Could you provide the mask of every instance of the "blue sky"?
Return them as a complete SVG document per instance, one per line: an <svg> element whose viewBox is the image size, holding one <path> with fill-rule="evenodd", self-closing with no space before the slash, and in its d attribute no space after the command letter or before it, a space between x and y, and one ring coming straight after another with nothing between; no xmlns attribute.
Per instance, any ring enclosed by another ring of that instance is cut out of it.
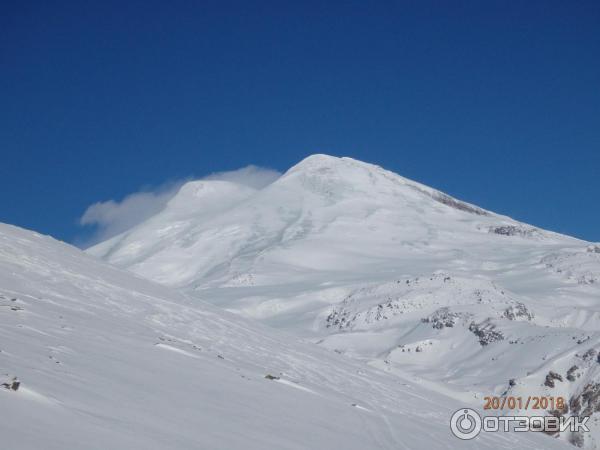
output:
<svg viewBox="0 0 600 450"><path fill-rule="evenodd" d="M80 227L79 218L95 201L119 200L140 189L164 191L166 183L254 164L282 171L312 153L328 153L372 162L481 206L547 228L599 242L600 236L600 1L495 2L491 1L303 2L109 2L14 2L3 6L0 23L0 221L33 229L72 242L83 242L92 230Z"/></svg>

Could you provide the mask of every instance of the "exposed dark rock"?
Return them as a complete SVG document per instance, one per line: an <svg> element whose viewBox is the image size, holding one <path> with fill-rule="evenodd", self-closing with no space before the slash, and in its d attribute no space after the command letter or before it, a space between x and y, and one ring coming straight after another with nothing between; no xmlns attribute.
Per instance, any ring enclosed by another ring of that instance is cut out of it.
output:
<svg viewBox="0 0 600 450"><path fill-rule="evenodd" d="M2 386L6 389L16 391L19 389L21 383L20 382L17 377L15 377L9 382L2 383Z"/></svg>
<svg viewBox="0 0 600 450"><path fill-rule="evenodd" d="M484 322L480 324L475 324L477 323L473 322L469 325L469 330L473 333L479 338L479 342L481 346L485 346L491 343L503 340L505 336L499 331L495 330L495 326L489 322Z"/></svg>
<svg viewBox="0 0 600 450"><path fill-rule="evenodd" d="M401 302L397 299L389 297L387 301L376 305L366 310L357 312L352 312L350 308L352 296L349 296L338 305L334 306L326 319L326 328L334 327L341 330L353 328L358 322L363 322L367 324L374 323L382 320L386 320L393 317L404 313L401 307Z"/></svg>
<svg viewBox="0 0 600 450"><path fill-rule="evenodd" d="M433 199L441 203L451 207L455 209L478 215L489 215L489 213L484 210L480 208L458 200L445 194L439 192L432 195Z"/></svg>
<svg viewBox="0 0 600 450"><path fill-rule="evenodd" d="M566 379L572 382L573 382L577 379L575 378L579 378L580 374L577 373L578 368L579 367L575 365L568 369L566 376Z"/></svg>
<svg viewBox="0 0 600 450"><path fill-rule="evenodd" d="M432 327L436 329L442 329L448 327L452 327L456 324L458 319L460 318L460 314L453 312L452 313L448 307L444 307L437 310L429 316L420 320L424 323L431 323Z"/></svg>
<svg viewBox="0 0 600 450"><path fill-rule="evenodd" d="M562 382L563 382L563 379L561 375L555 372L551 371L547 374L547 375L545 379L544 385L548 387L553 388L555 387L555 382L556 380Z"/></svg>
<svg viewBox="0 0 600 450"><path fill-rule="evenodd" d="M582 339L578 339L577 342L577 344L581 344L585 342L590 339L590 338L589 334L588 336Z"/></svg>
<svg viewBox="0 0 600 450"><path fill-rule="evenodd" d="M326 328L335 327L341 329L349 327L353 319L349 317L351 313L343 307L339 309L335 308L331 312L326 319Z"/></svg>
<svg viewBox="0 0 600 450"><path fill-rule="evenodd" d="M600 383L588 383L584 388L580 395L581 401L582 410L581 415L588 416L596 412L600 411Z"/></svg>
<svg viewBox="0 0 600 450"><path fill-rule="evenodd" d="M595 349L591 348L585 352L582 356L582 358L584 361L588 361L593 359L597 356L598 352Z"/></svg>
<svg viewBox="0 0 600 450"><path fill-rule="evenodd" d="M503 312L503 316L508 319L513 321L518 320L524 320L531 321L534 316L527 308L523 303L518 302L514 305L510 306Z"/></svg>
<svg viewBox="0 0 600 450"><path fill-rule="evenodd" d="M505 236L511 236L532 237L540 235L540 232L536 228L512 225L504 225L500 226L493 226L488 229L489 232L495 234Z"/></svg>

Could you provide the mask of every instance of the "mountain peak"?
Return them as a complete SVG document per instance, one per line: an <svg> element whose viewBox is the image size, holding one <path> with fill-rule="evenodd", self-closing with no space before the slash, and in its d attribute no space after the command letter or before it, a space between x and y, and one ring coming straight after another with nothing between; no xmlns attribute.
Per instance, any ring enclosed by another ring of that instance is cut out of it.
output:
<svg viewBox="0 0 600 450"><path fill-rule="evenodd" d="M298 172L300 171L309 172L331 169L351 168L352 167L356 168L360 167L364 169L380 169L378 166L348 157L340 157L324 154L312 154L302 160L287 171L286 174Z"/></svg>
<svg viewBox="0 0 600 450"><path fill-rule="evenodd" d="M320 153L316 153L308 156L301 160L297 165L297 166L305 164L315 164L313 165L322 164L330 164L341 160L346 157L341 157L325 154Z"/></svg>
<svg viewBox="0 0 600 450"><path fill-rule="evenodd" d="M391 192L410 181L400 176L385 170L378 166L347 157L339 157L322 154L315 154L307 157L292 167L278 180L274 184L273 189L278 189L284 186L296 186L298 195L303 191L334 199L341 199L356 195L372 197Z"/></svg>
<svg viewBox="0 0 600 450"><path fill-rule="evenodd" d="M373 262L394 268L398 259L417 257L435 248L458 254L467 246L486 245L502 232L532 240L547 234L519 232L530 229L509 218L496 215L375 165L344 157L316 154L302 160L274 182L262 189L254 189L226 182L210 181L191 182L185 185L164 211L129 231L93 248L89 252L155 280L171 285L195 287L228 282L239 275L251 277L254 283L268 283L267 278L260 280L256 273L272 274L284 266L294 268L291 272L299 277L328 274L350 255L349 263L360 273L371 270Z"/></svg>

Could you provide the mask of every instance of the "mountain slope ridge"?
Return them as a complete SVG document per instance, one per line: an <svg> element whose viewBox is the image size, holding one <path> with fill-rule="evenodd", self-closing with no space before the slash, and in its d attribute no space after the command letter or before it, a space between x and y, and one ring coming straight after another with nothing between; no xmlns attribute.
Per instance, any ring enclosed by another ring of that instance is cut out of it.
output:
<svg viewBox="0 0 600 450"><path fill-rule="evenodd" d="M22 385L15 392L0 388L0 430L5 447L15 450L82 448L93 449L119 448L138 449L262 449L266 448L299 449L332 448L339 445L352 449L441 448L453 447L447 419L460 404L438 393L382 373L314 345L298 343L290 336L245 320L98 261L69 246L41 235L0 223L0 376L3 382L17 375ZM506 449L521 445L530 448L564 448L561 443L540 435L489 435L467 444L466 448Z"/></svg>

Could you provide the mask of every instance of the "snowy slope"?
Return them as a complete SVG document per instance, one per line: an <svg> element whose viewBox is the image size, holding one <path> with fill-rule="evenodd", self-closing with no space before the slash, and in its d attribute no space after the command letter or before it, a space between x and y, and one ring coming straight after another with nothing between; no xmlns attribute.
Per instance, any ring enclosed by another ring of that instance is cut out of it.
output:
<svg viewBox="0 0 600 450"><path fill-rule="evenodd" d="M314 155L297 164L271 185L230 201L230 192L203 180L192 185L220 192L214 198L220 209L208 215L184 200L186 186L161 213L125 233L88 250L93 255L188 294L304 338L405 379L411 379L457 398L473 400L488 395L562 395L576 404L600 388L599 358L587 356L600 350L600 246L537 228L461 201L376 166L348 158ZM585 446L595 448L600 439L597 419L594 432L585 436ZM554 371L564 380L547 387L545 378ZM585 405L590 413L600 412L600 401ZM185 220L171 220L179 207L186 212ZM564 414L578 413L575 406Z"/></svg>
<svg viewBox="0 0 600 450"><path fill-rule="evenodd" d="M462 403L411 382L407 382L311 344L302 344L285 334L268 329L99 262L72 247L35 233L0 224L0 377L7 382L17 375L22 383L16 392L0 388L0 423L1 447L13 450L64 449L333 449L456 448L457 440L449 433L448 418ZM542 435L528 434L482 435L476 442L462 443L465 448L564 448L565 444ZM269 374L280 378L272 380L264 378Z"/></svg>

